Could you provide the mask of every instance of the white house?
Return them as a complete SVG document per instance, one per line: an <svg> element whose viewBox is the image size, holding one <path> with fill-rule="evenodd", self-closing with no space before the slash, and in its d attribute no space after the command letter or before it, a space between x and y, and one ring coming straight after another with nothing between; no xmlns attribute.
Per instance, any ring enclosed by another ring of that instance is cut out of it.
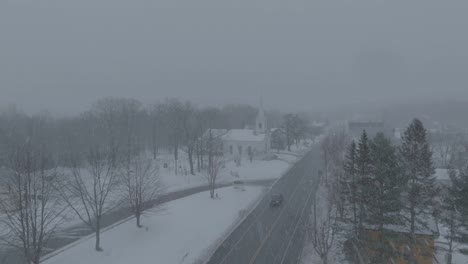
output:
<svg viewBox="0 0 468 264"><path fill-rule="evenodd" d="M253 129L249 128L241 129L232 129L228 130L220 129L216 130L215 133L221 141L221 147L225 156L234 158L247 157L251 154L255 156L264 156L270 152L270 135L267 124L265 113L262 107L260 107L256 119L255 127Z"/></svg>

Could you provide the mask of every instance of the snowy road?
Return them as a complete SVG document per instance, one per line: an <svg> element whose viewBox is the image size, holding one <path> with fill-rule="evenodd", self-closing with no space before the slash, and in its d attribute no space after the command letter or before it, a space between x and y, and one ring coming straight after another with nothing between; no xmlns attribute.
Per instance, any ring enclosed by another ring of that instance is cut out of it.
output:
<svg viewBox="0 0 468 264"><path fill-rule="evenodd" d="M81 238L91 234L93 232L83 225L78 225L67 229L59 233L49 241L47 248L50 250L47 253L61 248L76 241ZM184 190L172 192L161 196L155 203L157 205L162 204L208 190L208 186L200 186ZM131 211L124 207L112 211L104 216L102 220L103 222L103 229L131 216ZM10 264L14 263L16 264L25 263L21 253L18 249L0 249L0 264ZM275 180L257 180L248 182L249 185L256 185L267 186L272 184ZM224 184L219 184L218 187L224 187L232 185L232 183L228 183Z"/></svg>
<svg viewBox="0 0 468 264"><path fill-rule="evenodd" d="M277 208L269 208L270 196L266 196L246 219L228 236L224 242L213 254L208 264L233 264L240 263L251 264L255 263L262 264L288 264L299 263L304 243L305 233L304 227L307 220L318 184L318 171L320 167L320 156L319 147L315 146L305 157L289 170L290 171L272 187L272 193L282 193L285 199L283 205Z"/></svg>

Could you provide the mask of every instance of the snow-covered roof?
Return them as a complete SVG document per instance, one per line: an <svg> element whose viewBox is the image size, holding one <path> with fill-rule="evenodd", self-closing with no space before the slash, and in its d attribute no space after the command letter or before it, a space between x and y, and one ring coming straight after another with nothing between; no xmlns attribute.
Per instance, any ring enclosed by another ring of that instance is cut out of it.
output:
<svg viewBox="0 0 468 264"><path fill-rule="evenodd" d="M231 129L225 134L221 137L223 140L238 141L260 142L265 140L265 135L267 134L261 133L255 133L254 130L250 129Z"/></svg>

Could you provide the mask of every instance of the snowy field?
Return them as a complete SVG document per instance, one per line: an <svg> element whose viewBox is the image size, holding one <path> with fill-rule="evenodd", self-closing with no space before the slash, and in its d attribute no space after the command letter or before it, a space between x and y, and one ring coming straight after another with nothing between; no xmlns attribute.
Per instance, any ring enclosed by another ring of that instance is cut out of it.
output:
<svg viewBox="0 0 468 264"><path fill-rule="evenodd" d="M247 158L243 158L240 166L237 166L234 161L230 160L226 161L225 167L220 170L217 183L231 183L237 180L245 181L246 182L251 181L273 179L279 179L289 167L307 153L312 144L318 143L320 141L315 142L310 140L291 146L291 151L280 151L279 153L275 150L270 151L278 158L271 160L262 160L254 159L251 163ZM196 172L194 176L189 173L188 160L186 153L182 151L180 153L179 167L180 166L178 174L175 174L173 154L162 153L158 155L157 162L160 169L159 171L165 192L170 192L195 187L207 185L206 173L202 172L200 173ZM164 163L168 163L168 168L162 168Z"/></svg>
<svg viewBox="0 0 468 264"><path fill-rule="evenodd" d="M234 226L256 202L260 198L264 188L260 187L247 186L242 188L228 187L217 190L220 199L210 199L208 191L171 202L165 205L164 210L144 217L142 221L144 228L138 229L132 219L103 233L102 238L103 252L94 252L94 239L82 239L74 246L43 262L43 264L87 264L91 263L108 264L126 264L130 263L147 264L161 263L166 264L176 264L193 263L207 256L212 248L216 246L219 239L229 232Z"/></svg>
<svg viewBox="0 0 468 264"><path fill-rule="evenodd" d="M273 160L269 161L259 160L253 160L253 162L246 160L242 161L241 166L237 166L234 161L227 162L225 168L221 168L217 183L232 183L239 180L245 182L258 180L279 179L291 164L299 158L299 154L291 157L290 163L283 160ZM163 168L160 164L166 162L170 164L173 159L172 155L167 154L159 156L156 162L160 168L159 173L162 194L178 191L195 187L204 186L208 184L205 172L201 172L194 175L187 173L187 161L182 159L180 163L183 167L176 176L173 167ZM122 193L118 190L110 193L105 206L108 210L120 206L127 204L122 201ZM82 223L73 210L69 210L65 212L66 214L66 220L58 227L62 229L72 227ZM85 180L91 186L91 180L92 176L84 169L82 172ZM60 172L70 176L71 173L68 168L60 168ZM83 211L84 209L78 204L78 210Z"/></svg>
<svg viewBox="0 0 468 264"><path fill-rule="evenodd" d="M242 160L241 166L237 166L234 161L227 161L225 167L220 170L220 174L218 177L217 183L231 183L237 180L250 181L272 179L276 179L280 178L290 165L290 163L282 160L270 160L272 161L255 160L251 162L247 160ZM206 172L197 173L193 175L185 172L185 168L183 168L182 172L176 175L173 168L166 168L168 169L161 168L159 172L163 186L165 192L171 192L188 188L207 185ZM296 156L294 160L295 162L298 158ZM170 157L165 157L169 160L170 160Z"/></svg>

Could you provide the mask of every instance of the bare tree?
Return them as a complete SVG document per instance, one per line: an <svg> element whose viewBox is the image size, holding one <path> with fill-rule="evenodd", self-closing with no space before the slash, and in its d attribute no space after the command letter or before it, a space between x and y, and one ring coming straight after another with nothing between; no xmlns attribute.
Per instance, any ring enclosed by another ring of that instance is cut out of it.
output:
<svg viewBox="0 0 468 264"><path fill-rule="evenodd" d="M311 217L311 222L309 228L309 235L311 239L313 247L315 251L321 259L324 264L328 264L329 253L333 246L335 235L337 231L335 198L332 191L322 184L316 194L313 205L313 211Z"/></svg>
<svg viewBox="0 0 468 264"><path fill-rule="evenodd" d="M11 246L21 249L28 264L38 264L49 240L56 230L57 226L62 223L65 207L63 201L57 196L53 185L57 177L56 169L48 167L50 156L41 151L36 150L29 141L24 144L16 148L14 152L9 155L10 161L9 170L2 179L2 185L6 191L0 202L0 213L4 216L0 217L0 222L7 228L5 236L1 236L2 241Z"/></svg>
<svg viewBox="0 0 468 264"><path fill-rule="evenodd" d="M291 144L292 146L294 139L295 121L295 116L291 114L288 114L284 116L283 126L285 131L286 139L287 150L290 151L291 151Z"/></svg>
<svg viewBox="0 0 468 264"><path fill-rule="evenodd" d="M322 159L324 170L324 177L326 181L328 178L329 171L332 161L332 154L334 146L334 144L333 139L329 136L331 135L327 135L323 140L321 143L320 148L321 159Z"/></svg>
<svg viewBox="0 0 468 264"><path fill-rule="evenodd" d="M167 101L164 105L164 111L170 132L170 138L173 150L175 167L175 174L178 174L179 149L182 142L183 136L182 122L183 118L183 104L179 101L175 99Z"/></svg>
<svg viewBox="0 0 468 264"><path fill-rule="evenodd" d="M442 168L448 168L450 159L450 155L456 147L457 140L454 135L449 135L442 133L434 133L432 134L428 134L428 139L431 143L430 147L432 152L434 153L435 159Z"/></svg>
<svg viewBox="0 0 468 264"><path fill-rule="evenodd" d="M153 159L156 159L160 148L164 139L164 135L166 134L167 130L165 126L164 114L164 110L161 104L155 104L151 107L149 115L151 122L150 121L151 127L151 150L153 155Z"/></svg>
<svg viewBox="0 0 468 264"><path fill-rule="evenodd" d="M216 182L219 172L223 164L222 156L218 149L220 145L219 139L214 135L213 130L214 121L219 113L214 109L208 109L204 111L204 119L207 125L208 129L203 141L206 141L205 145L208 156L208 163L206 175L208 182L210 193L210 198L215 198L215 194Z"/></svg>
<svg viewBox="0 0 468 264"><path fill-rule="evenodd" d="M115 159L116 155L109 149L103 149L97 146L90 150L86 156L85 161L84 168L76 166L72 168L72 177L61 182L57 189L67 204L76 214L80 220L95 232L95 251L102 251L100 244L101 221L104 214L114 207L109 203L109 195L116 189L118 181L118 172L117 163Z"/></svg>
<svg viewBox="0 0 468 264"><path fill-rule="evenodd" d="M210 196L212 199L216 197L215 196L216 182L220 171L224 163L221 156L219 155L213 155L207 169L206 176L208 183L210 192Z"/></svg>
<svg viewBox="0 0 468 264"><path fill-rule="evenodd" d="M141 127L140 127L143 114L141 103L139 101L132 99L122 99L120 102L120 116L122 140L124 141L122 149L123 149L126 162L129 163L133 157L143 151L143 142L141 132Z"/></svg>
<svg viewBox="0 0 468 264"><path fill-rule="evenodd" d="M321 144L321 157L324 164L324 177L323 179L328 186L332 186L339 193L343 193L343 188L344 188L341 184L345 175L344 167L345 159L346 147L349 143L349 137L343 129L337 129L330 132L324 139ZM344 213L345 201L345 197L340 197L337 201L337 206L341 215L345 214Z"/></svg>
<svg viewBox="0 0 468 264"><path fill-rule="evenodd" d="M435 149L438 153L441 159L442 164L441 164L443 168L448 168L450 156L450 152L451 153L454 146L455 145L448 143L450 144L438 144L435 148Z"/></svg>
<svg viewBox="0 0 468 264"><path fill-rule="evenodd" d="M132 211L136 219L136 224L138 228L142 228L141 221L141 217L145 211L152 208L156 199L161 191L161 185L158 171L158 167L154 165L151 159L142 154L141 154L134 157L130 163L130 172L125 175L122 186L125 194L125 198L129 204Z"/></svg>
<svg viewBox="0 0 468 264"><path fill-rule="evenodd" d="M204 112L200 111L197 113L196 120L196 128L198 132L198 135L200 135L197 139L195 143L195 150L197 162L197 171L200 173L203 168L204 170L204 152L205 154L204 148L205 144L203 143L205 142L204 137L205 130L206 128L204 120Z"/></svg>
<svg viewBox="0 0 468 264"><path fill-rule="evenodd" d="M288 151L291 151L291 145L294 144L298 145L299 141L304 138L306 129L306 120L300 117L299 114L286 114L283 118L283 123L282 125L285 131L286 137L286 143Z"/></svg>
<svg viewBox="0 0 468 264"><path fill-rule="evenodd" d="M248 148L248 154L249 160L252 164L254 157L254 150L253 152L252 148Z"/></svg>
<svg viewBox="0 0 468 264"><path fill-rule="evenodd" d="M111 153L118 155L117 151L119 144L122 139L119 134L122 130L120 126L121 110L121 99L113 97L107 97L99 100L95 102L88 114L95 124L93 134L102 133L101 137L106 139L106 145L111 149Z"/></svg>
<svg viewBox="0 0 468 264"><path fill-rule="evenodd" d="M194 166L194 162L193 158L196 148L197 140L201 135L198 128L197 121L197 110L188 102L186 102L183 107L180 113L180 120L181 126L183 133L185 144L187 148L188 159L190 168L190 173L195 176Z"/></svg>

